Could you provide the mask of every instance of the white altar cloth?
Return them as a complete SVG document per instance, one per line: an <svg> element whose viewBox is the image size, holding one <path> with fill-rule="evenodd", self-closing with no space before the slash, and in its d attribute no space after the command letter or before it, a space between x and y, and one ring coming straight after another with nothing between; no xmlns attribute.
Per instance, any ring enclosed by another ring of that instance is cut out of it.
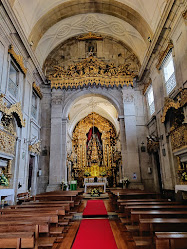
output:
<svg viewBox="0 0 187 249"><path fill-rule="evenodd" d="M87 187L90 186L104 186L104 194L106 191L106 183L104 182L94 182L92 183L85 183L85 187L84 192L86 193L87 191Z"/></svg>
<svg viewBox="0 0 187 249"><path fill-rule="evenodd" d="M1 197L4 196L6 196L5 201L9 201L7 202L11 205L13 205L14 201L14 189L0 189L0 200L1 202Z"/></svg>
<svg viewBox="0 0 187 249"><path fill-rule="evenodd" d="M179 191L187 191L187 185L175 185L175 193L177 193Z"/></svg>

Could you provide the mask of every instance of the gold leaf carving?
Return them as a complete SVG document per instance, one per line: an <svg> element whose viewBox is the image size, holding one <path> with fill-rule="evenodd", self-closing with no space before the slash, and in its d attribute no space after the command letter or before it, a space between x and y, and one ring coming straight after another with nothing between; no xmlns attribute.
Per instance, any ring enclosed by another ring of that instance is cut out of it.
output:
<svg viewBox="0 0 187 249"><path fill-rule="evenodd" d="M41 141L36 142L35 144L31 145L29 145L29 151L34 154L39 155L40 155L41 151Z"/></svg>
<svg viewBox="0 0 187 249"><path fill-rule="evenodd" d="M88 33L88 34L78 37L77 39L82 41L89 40L103 40L103 37L99 35L97 35L91 32Z"/></svg>
<svg viewBox="0 0 187 249"><path fill-rule="evenodd" d="M41 100L43 96L43 94L42 96L41 90L39 86L38 87L34 81L33 84L33 88L36 93Z"/></svg>
<svg viewBox="0 0 187 249"><path fill-rule="evenodd" d="M187 124L185 124L181 125L182 126L176 128L175 130L171 131L171 141L172 149L175 150L180 148L180 149L186 146L187 146Z"/></svg>
<svg viewBox="0 0 187 249"><path fill-rule="evenodd" d="M181 89L181 90L177 99L178 99L176 103L173 99L166 97L168 98L165 98L164 108L163 109L163 113L161 118L161 122L164 123L165 121L166 116L168 111L169 111L170 108L178 109L186 105L187 101L187 89Z"/></svg>
<svg viewBox="0 0 187 249"><path fill-rule="evenodd" d="M11 105L9 109L6 105L7 104L3 102L3 97L5 96L1 95L0 96L0 111L5 114L9 116L13 115L11 114L16 114L16 118L17 117L19 122L21 126L25 127L25 120L23 120L23 114L21 108L21 104L20 102L15 104Z"/></svg>
<svg viewBox="0 0 187 249"><path fill-rule="evenodd" d="M160 58L159 56L158 62L156 66L157 69L159 70L162 64L164 59L168 53L170 49L172 49L174 47L172 41L170 41L167 46L167 47L164 51L160 53Z"/></svg>
<svg viewBox="0 0 187 249"><path fill-rule="evenodd" d="M19 55L18 55L15 53L13 45L12 44L8 50L8 53L11 55L18 65L21 70L24 74L25 76L27 72L27 70L24 65L23 61L23 57Z"/></svg>
<svg viewBox="0 0 187 249"><path fill-rule="evenodd" d="M64 89L70 88L85 87L83 86L94 85L99 86L112 87L116 86L117 87L127 85L133 86L133 79L137 74L129 69L130 64L125 64L117 67L112 63L107 65L104 61L100 61L95 57L91 56L76 65L70 65L67 70L63 67L59 66L53 66L56 71L54 74L49 76L49 80L51 81L51 88L66 88Z"/></svg>
<svg viewBox="0 0 187 249"><path fill-rule="evenodd" d="M187 10L183 12L182 15L185 20L187 20Z"/></svg>
<svg viewBox="0 0 187 249"><path fill-rule="evenodd" d="M0 130L0 151L8 154L14 155L15 153L15 147L16 137L10 133L4 130Z"/></svg>

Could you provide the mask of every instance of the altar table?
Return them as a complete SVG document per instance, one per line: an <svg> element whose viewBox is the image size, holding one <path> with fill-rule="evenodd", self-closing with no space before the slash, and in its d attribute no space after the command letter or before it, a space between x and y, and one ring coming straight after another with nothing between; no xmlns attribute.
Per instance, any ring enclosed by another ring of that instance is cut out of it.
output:
<svg viewBox="0 0 187 249"><path fill-rule="evenodd" d="M104 182L94 182L92 183L85 183L85 187L84 192L86 193L87 191L87 187L90 186L95 186L95 187L99 186L103 186L104 188L104 194L106 191L106 183Z"/></svg>

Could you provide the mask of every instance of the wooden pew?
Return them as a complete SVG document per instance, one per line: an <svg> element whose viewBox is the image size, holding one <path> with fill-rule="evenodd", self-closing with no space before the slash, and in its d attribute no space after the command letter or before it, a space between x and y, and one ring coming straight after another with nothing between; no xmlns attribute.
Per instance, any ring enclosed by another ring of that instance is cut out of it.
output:
<svg viewBox="0 0 187 249"><path fill-rule="evenodd" d="M187 247L187 232L157 232L155 233L156 241L156 249L186 249Z"/></svg>
<svg viewBox="0 0 187 249"><path fill-rule="evenodd" d="M47 205L60 204L64 205L62 204L69 204L72 209L75 205L74 202L75 201L37 201L33 202L35 201L29 201L31 202L23 203L21 204L24 205L36 205L34 204Z"/></svg>
<svg viewBox="0 0 187 249"><path fill-rule="evenodd" d="M5 232L7 233L0 233L0 248L14 248L18 249L25 248L34 248L34 232L13 232L9 233Z"/></svg>
<svg viewBox="0 0 187 249"><path fill-rule="evenodd" d="M166 231L169 232L187 232L187 219L179 218L152 218L148 219L140 219L139 224L139 229L141 237L144 234L142 233L149 232L152 236L154 232Z"/></svg>
<svg viewBox="0 0 187 249"><path fill-rule="evenodd" d="M186 211L180 210L170 210L166 211L160 210L149 210L145 211L131 211L131 218L130 218L132 223L139 223L140 218L141 219L154 218L187 218L187 209Z"/></svg>
<svg viewBox="0 0 187 249"><path fill-rule="evenodd" d="M167 201L163 202L165 201L158 202L160 201L154 202L148 202L144 203L146 202L142 202L138 201L140 202L133 202L121 203L121 206L130 206L137 205L135 206L140 205L182 205L182 203L180 202L175 202Z"/></svg>
<svg viewBox="0 0 187 249"><path fill-rule="evenodd" d="M53 208L60 209L58 210L64 209L66 211L70 211L70 204L49 204L47 205L38 203L36 204L22 205L18 205L10 206L7 208L5 209L23 209L30 208L28 209L35 208L42 209Z"/></svg>
<svg viewBox="0 0 187 249"><path fill-rule="evenodd" d="M7 214L18 213L22 212L23 213L33 213L33 215L36 213L42 213L43 211L43 213L47 212L45 213L58 214L60 216L64 216L65 214L65 209L63 208L56 207L52 207L36 208L37 207L33 208L26 208L28 207L24 208L10 209L0 209L0 213L3 214Z"/></svg>
<svg viewBox="0 0 187 249"><path fill-rule="evenodd" d="M187 205L141 205L139 206L128 206L124 207L124 214L125 212L126 216L129 216L132 211L141 210L141 211L150 210L187 210Z"/></svg>
<svg viewBox="0 0 187 249"><path fill-rule="evenodd" d="M16 217L15 214L3 215L0 216L0 221L33 221L33 215L31 214L23 215L25 214L20 213L16 214ZM37 216L35 213L34 217L37 221L44 222L49 222L49 224L58 224L58 215L48 215L46 213L42 215L41 214L37 214Z"/></svg>
<svg viewBox="0 0 187 249"><path fill-rule="evenodd" d="M76 201L76 199L77 195L75 194L69 194L63 195L59 194L56 194L52 195L37 195L33 197L34 202L35 201L37 200L54 201L59 201L57 200L61 201L68 200L74 201L72 200Z"/></svg>

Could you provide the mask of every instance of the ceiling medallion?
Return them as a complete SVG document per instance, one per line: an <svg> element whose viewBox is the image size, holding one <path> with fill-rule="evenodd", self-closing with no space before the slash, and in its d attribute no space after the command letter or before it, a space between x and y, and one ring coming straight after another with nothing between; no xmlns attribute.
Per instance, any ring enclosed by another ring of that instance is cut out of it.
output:
<svg viewBox="0 0 187 249"><path fill-rule="evenodd" d="M114 65L114 63L108 64L103 61L98 60L96 57L90 56L78 64L68 66L67 71L64 66L54 66L54 68L57 71L48 77L51 83L51 88L59 88L63 89L83 87L87 86L92 85L107 87L121 87L125 85L129 86L129 85L133 87L133 78L137 75L129 68L130 64L124 64L117 66Z"/></svg>

